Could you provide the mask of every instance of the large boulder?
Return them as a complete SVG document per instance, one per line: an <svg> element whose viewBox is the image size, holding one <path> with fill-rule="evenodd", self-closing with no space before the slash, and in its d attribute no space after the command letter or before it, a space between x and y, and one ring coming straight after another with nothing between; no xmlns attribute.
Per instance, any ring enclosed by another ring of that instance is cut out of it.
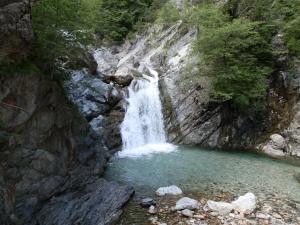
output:
<svg viewBox="0 0 300 225"><path fill-rule="evenodd" d="M285 156L286 149L287 147L285 139L280 135L278 134L274 134L270 136L270 140L269 141L266 145L262 147L262 151L267 154L273 157L281 157Z"/></svg>
<svg viewBox="0 0 300 225"><path fill-rule="evenodd" d="M117 221L122 212L122 207L129 199L133 192L133 188L126 186L121 186L113 182L108 182L103 179L91 179L84 179L87 185L80 183L84 186L52 199L44 205L41 211L37 215L32 225L37 225L41 224L46 225L72 225L76 224L95 225L104 225L111 224Z"/></svg>
<svg viewBox="0 0 300 225"><path fill-rule="evenodd" d="M243 213L248 214L252 213L255 209L256 207L256 196L252 193L248 192L250 193L244 194L246 195L241 196L236 200L231 203L236 211Z"/></svg>

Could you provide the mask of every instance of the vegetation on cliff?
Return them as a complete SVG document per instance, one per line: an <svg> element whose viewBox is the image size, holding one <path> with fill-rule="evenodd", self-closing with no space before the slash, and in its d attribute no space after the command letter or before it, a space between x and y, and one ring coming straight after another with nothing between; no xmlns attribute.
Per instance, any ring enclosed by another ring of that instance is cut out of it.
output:
<svg viewBox="0 0 300 225"><path fill-rule="evenodd" d="M275 35L279 33L283 35L283 39L288 49L286 53L291 57L299 57L300 41L299 35L300 23L300 0L294 0L288 1L280 0L276 1L270 0L257 0L253 1L239 0L229 0L225 3L217 4L213 1L203 1L195 6L195 5L188 6L180 15L184 22L198 30L198 34L194 44L194 53L199 56L199 74L196 76L207 75L213 79L213 85L212 100L219 102L227 102L238 108L244 108L250 105L256 105L262 103L265 99L268 87L268 78L275 69L274 62L278 54L283 54L278 52L272 45L272 41Z"/></svg>

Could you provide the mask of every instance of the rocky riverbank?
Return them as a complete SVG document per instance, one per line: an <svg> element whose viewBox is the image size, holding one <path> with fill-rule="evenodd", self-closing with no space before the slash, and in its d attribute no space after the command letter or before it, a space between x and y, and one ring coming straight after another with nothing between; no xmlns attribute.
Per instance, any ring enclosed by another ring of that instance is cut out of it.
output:
<svg viewBox="0 0 300 225"><path fill-rule="evenodd" d="M149 205L149 209L145 208L148 214L149 220L148 224L159 225L222 225L220 224L229 225L295 225L300 223L299 203L279 197L274 194L256 197L251 192L239 197L235 197L231 194L227 193L211 196L204 195L199 193L186 193L178 195L173 195L171 192L167 195L150 200L148 199ZM190 196L190 198L184 197L185 196ZM145 207L145 203L141 205Z"/></svg>

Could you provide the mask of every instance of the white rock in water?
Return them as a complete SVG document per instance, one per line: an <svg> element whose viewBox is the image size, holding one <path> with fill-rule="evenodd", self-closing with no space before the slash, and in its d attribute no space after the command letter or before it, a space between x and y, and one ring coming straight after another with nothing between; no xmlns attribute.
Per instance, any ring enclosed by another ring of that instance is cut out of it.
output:
<svg viewBox="0 0 300 225"><path fill-rule="evenodd" d="M178 187L174 185L167 187L161 187L156 191L156 195L160 196L169 195L179 195L183 193L181 189Z"/></svg>
<svg viewBox="0 0 300 225"><path fill-rule="evenodd" d="M155 207L156 206L151 205L153 206L150 206L148 212L151 214L155 214L157 211Z"/></svg>
<svg viewBox="0 0 300 225"><path fill-rule="evenodd" d="M181 211L182 215L183 215L187 217L193 217L194 212L188 209L184 209L186 210Z"/></svg>
<svg viewBox="0 0 300 225"><path fill-rule="evenodd" d="M218 202L209 200L207 203L208 206L210 210L211 210L218 213L220 215L226 215L230 213L234 208L234 206L232 204L224 202Z"/></svg>
<svg viewBox="0 0 300 225"><path fill-rule="evenodd" d="M239 212L249 214L255 210L256 206L256 196L252 193L248 193L243 196L240 196L237 200L232 202L231 204L233 205L234 209L235 210Z"/></svg>
<svg viewBox="0 0 300 225"><path fill-rule="evenodd" d="M176 202L175 210L191 209L189 210L191 210L199 208L199 204L200 205L198 201L187 197L184 197L182 198Z"/></svg>

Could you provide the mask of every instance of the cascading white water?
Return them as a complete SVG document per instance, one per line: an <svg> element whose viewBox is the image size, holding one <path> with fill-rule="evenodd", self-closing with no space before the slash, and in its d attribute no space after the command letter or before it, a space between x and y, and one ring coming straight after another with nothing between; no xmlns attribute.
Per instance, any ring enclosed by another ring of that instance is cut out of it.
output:
<svg viewBox="0 0 300 225"><path fill-rule="evenodd" d="M144 75L141 76L143 77L135 78L129 87L128 104L124 120L121 126L121 132L123 144L123 150L117 154L120 157L136 157L156 152L170 152L176 149L172 144L168 144L166 140L166 136L164 128L164 123L162 109L162 104L160 100L159 81L159 73L152 68L151 58L158 53L162 52L168 40L172 39L181 23L181 22L171 27L160 36L160 46L151 50L140 60L139 72ZM146 43L148 39L144 39L142 38L127 55L120 60L118 65L119 69L121 67L136 55L143 52L147 47Z"/></svg>
<svg viewBox="0 0 300 225"><path fill-rule="evenodd" d="M143 78L134 81L129 88L128 107L126 112L124 121L121 127L121 131L124 149L131 149L135 148L149 144L166 143L166 140L163 120L162 107L159 94L158 81L158 76L157 72L149 68L150 76L143 75Z"/></svg>
<svg viewBox="0 0 300 225"><path fill-rule="evenodd" d="M123 144L123 150L118 155L122 157L135 157L155 152L169 152L173 150L173 145L167 144L163 118L162 107L158 83L159 80L158 73L154 70L147 66L142 66L149 72L148 76L144 73L142 77L133 81L129 88L128 103L128 108L127 108L124 120L121 126L121 132Z"/></svg>

